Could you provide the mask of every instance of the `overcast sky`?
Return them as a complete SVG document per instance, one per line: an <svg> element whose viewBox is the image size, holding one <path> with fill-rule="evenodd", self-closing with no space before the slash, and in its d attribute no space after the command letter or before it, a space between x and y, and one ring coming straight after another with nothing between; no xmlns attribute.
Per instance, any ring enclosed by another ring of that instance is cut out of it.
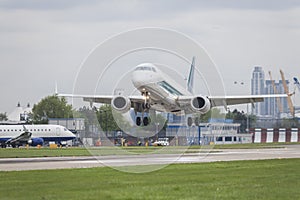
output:
<svg viewBox="0 0 300 200"><path fill-rule="evenodd" d="M55 81L57 82L60 92L71 93L76 74L81 64L91 50L106 39L121 32L136 28L147 27L159 27L177 30L191 37L204 47L218 67L223 78L227 94L250 94L250 79L254 66L258 65L263 67L267 78L267 72L271 69L274 79L279 79L279 69L283 69L287 79L300 75L300 1L294 0L240 0L180 1L172 0L161 1L157 0L149 1L109 1L50 0L0 0L0 64L1 68L0 79L1 97L0 112L11 112L19 101L24 106L29 102L33 104L38 102L41 98L54 93ZM243 85L233 85L234 81L246 83Z"/></svg>

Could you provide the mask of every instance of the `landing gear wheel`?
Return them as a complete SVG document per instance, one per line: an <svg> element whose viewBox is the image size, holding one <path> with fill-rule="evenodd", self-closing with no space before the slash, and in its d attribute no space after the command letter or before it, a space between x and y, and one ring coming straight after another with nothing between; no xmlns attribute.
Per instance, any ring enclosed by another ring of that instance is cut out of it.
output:
<svg viewBox="0 0 300 200"><path fill-rule="evenodd" d="M141 125L141 117L136 117L136 125L139 126Z"/></svg>
<svg viewBox="0 0 300 200"><path fill-rule="evenodd" d="M149 118L148 117L144 117L143 120L144 127L145 125L146 127L149 123Z"/></svg>
<svg viewBox="0 0 300 200"><path fill-rule="evenodd" d="M193 117L188 117L187 122L187 124L189 127L192 126L193 121L192 118Z"/></svg>

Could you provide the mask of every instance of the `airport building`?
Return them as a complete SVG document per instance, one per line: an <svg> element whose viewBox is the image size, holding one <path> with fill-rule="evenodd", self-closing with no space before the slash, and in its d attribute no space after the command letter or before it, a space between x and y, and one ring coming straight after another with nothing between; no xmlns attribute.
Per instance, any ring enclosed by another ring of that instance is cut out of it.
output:
<svg viewBox="0 0 300 200"><path fill-rule="evenodd" d="M7 117L9 119L6 121L1 121L0 124L25 124L29 118L30 116L31 111L32 113L32 108L29 103L25 106L27 107L20 106L22 105L19 103L18 103L14 110L10 113L9 113Z"/></svg>
<svg viewBox="0 0 300 200"><path fill-rule="evenodd" d="M269 143L288 142L300 142L300 128L270 128L266 129L262 128L257 128L255 129L250 129L250 131L253 135L252 142L255 143Z"/></svg>
<svg viewBox="0 0 300 200"><path fill-rule="evenodd" d="M252 143L252 134L246 133L240 133L240 123L233 123L232 120L212 120L208 123L202 123L198 126L193 126L189 127L185 124L179 123L169 123L166 130L166 137L170 138L170 145L193 145L224 144L247 143Z"/></svg>

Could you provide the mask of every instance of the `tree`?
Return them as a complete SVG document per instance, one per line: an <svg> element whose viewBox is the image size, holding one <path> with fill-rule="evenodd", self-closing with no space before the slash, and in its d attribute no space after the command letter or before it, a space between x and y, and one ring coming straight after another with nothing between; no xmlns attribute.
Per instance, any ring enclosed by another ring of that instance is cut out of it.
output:
<svg viewBox="0 0 300 200"><path fill-rule="evenodd" d="M67 104L67 102L65 98L59 98L58 96L54 95L52 96L48 96L41 100L38 104L34 105L32 110L33 116L33 122L38 124L47 123L49 118L71 118L73 117L72 106Z"/></svg>
<svg viewBox="0 0 300 200"><path fill-rule="evenodd" d="M233 112L229 111L228 112L226 115L226 119L232 119L234 123L238 123L241 124L240 127L240 132L246 132L247 126L247 113L246 115L243 111L241 112L236 109ZM249 120L249 126L253 124L255 124L256 118L256 116L254 115L250 115L248 116Z"/></svg>
<svg viewBox="0 0 300 200"><path fill-rule="evenodd" d="M126 120L121 113L117 112L115 112L112 109L111 105L106 104L102 106L97 111L97 117L102 130L105 131L114 131L122 129L129 129L130 127L130 125Z"/></svg>
<svg viewBox="0 0 300 200"><path fill-rule="evenodd" d="M0 113L0 121L4 121L8 120L7 113Z"/></svg>
<svg viewBox="0 0 300 200"><path fill-rule="evenodd" d="M75 116L74 117L84 118L86 123L88 124L86 125L90 125L98 123L98 121L96 117L96 109L97 111L96 107L94 107L91 109L88 107L84 106L80 108L75 112L74 113Z"/></svg>
<svg viewBox="0 0 300 200"><path fill-rule="evenodd" d="M207 113L203 114L197 114L193 117L198 117L200 118L200 122L203 123L208 123L211 118L222 119L226 118L225 117L225 113L222 113L220 109L216 108L214 108L210 109Z"/></svg>
<svg viewBox="0 0 300 200"><path fill-rule="evenodd" d="M90 126L98 127L99 123L97 118L96 107L94 107L91 109L88 107L84 106L75 111L73 111L74 117L80 118L84 118L85 128L86 132L90 132Z"/></svg>

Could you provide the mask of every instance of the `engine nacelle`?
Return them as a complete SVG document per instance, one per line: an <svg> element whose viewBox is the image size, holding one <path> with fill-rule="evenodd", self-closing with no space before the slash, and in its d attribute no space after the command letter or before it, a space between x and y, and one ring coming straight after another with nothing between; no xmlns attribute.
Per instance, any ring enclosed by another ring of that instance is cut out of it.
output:
<svg viewBox="0 0 300 200"><path fill-rule="evenodd" d="M43 145L44 141L43 138L31 138L28 142L28 144L32 146Z"/></svg>
<svg viewBox="0 0 300 200"><path fill-rule="evenodd" d="M112 108L117 111L121 113L125 113L130 110L131 106L131 102L129 98L122 96L117 96L113 98L111 102Z"/></svg>
<svg viewBox="0 0 300 200"><path fill-rule="evenodd" d="M204 114L206 113L210 110L211 106L211 104L208 98L201 96L197 96L191 99L191 106L192 110L196 112L201 112L199 113Z"/></svg>

